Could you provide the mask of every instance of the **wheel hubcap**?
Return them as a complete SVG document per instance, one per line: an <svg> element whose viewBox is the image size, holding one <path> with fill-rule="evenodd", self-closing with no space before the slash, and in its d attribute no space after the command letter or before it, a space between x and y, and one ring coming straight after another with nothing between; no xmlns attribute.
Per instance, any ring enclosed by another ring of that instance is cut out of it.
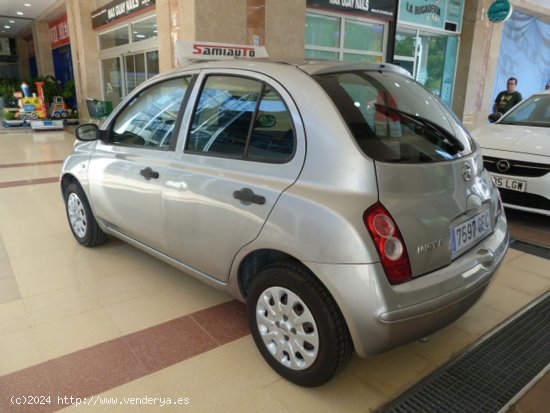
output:
<svg viewBox="0 0 550 413"><path fill-rule="evenodd" d="M71 226L75 234L80 238L84 238L86 234L87 230L87 223L85 210L81 200L76 193L72 193L68 196L67 203L67 209Z"/></svg>
<svg viewBox="0 0 550 413"><path fill-rule="evenodd" d="M256 308L256 319L259 332L267 349L279 363L293 370L302 370L311 366L315 361L318 355L319 345L319 339L317 327L313 315L301 298L291 291L282 287L271 287L262 292L258 300Z"/></svg>

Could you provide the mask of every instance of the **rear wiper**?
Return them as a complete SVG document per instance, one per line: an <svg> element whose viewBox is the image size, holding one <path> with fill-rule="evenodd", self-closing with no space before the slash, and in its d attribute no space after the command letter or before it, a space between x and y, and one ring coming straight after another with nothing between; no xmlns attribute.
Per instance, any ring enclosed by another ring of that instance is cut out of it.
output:
<svg viewBox="0 0 550 413"><path fill-rule="evenodd" d="M438 135L445 140L454 148L460 152L464 150L464 144L457 138L451 133L436 123L420 116L411 114L389 106L381 104L376 103L375 106L377 111L383 111L390 112L394 113L407 120L417 125L422 127L427 126Z"/></svg>

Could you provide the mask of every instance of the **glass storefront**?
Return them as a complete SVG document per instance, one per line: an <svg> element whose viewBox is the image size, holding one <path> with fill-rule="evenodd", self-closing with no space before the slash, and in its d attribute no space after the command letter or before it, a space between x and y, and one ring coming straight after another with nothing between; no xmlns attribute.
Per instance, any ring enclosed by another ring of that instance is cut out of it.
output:
<svg viewBox="0 0 550 413"><path fill-rule="evenodd" d="M382 61L385 52L387 33L387 24L379 21L346 16L326 12L308 11L306 18L305 51L305 57L312 59L323 59L357 61Z"/></svg>
<svg viewBox="0 0 550 413"><path fill-rule="evenodd" d="M440 98L451 107L453 87L458 49L458 36L415 29L399 28L396 33L394 63L408 70L415 79Z"/></svg>
<svg viewBox="0 0 550 413"><path fill-rule="evenodd" d="M395 41L394 62L408 70L414 78L434 94L440 97L445 104L450 107L452 101L460 34L462 27L462 19L464 7L464 0L439 0L428 6L425 0L408 0L399 3L399 15Z"/></svg>
<svg viewBox="0 0 550 413"><path fill-rule="evenodd" d="M103 99L111 101L116 105L125 96L146 80L159 73L158 43L157 38L158 34L156 16L152 15L117 27L99 34L99 42L103 91Z"/></svg>

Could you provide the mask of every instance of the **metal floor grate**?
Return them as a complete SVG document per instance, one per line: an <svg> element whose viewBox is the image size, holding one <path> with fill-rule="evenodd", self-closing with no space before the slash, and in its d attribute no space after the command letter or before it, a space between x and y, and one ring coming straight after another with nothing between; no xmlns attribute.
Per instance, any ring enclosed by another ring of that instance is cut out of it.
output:
<svg viewBox="0 0 550 413"><path fill-rule="evenodd" d="M399 397L379 410L379 413L489 413L498 412L540 372L550 363L550 293L547 293L542 299L493 334L417 384Z"/></svg>
<svg viewBox="0 0 550 413"><path fill-rule="evenodd" d="M511 248L530 254L546 259L550 259L550 249L542 247L537 245L531 244L518 240L512 240L510 243L510 248Z"/></svg>

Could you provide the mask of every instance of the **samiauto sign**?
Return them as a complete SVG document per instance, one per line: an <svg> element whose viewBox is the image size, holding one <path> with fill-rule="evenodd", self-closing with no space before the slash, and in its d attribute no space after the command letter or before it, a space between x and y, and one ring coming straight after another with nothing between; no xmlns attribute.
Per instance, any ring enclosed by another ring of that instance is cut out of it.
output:
<svg viewBox="0 0 550 413"><path fill-rule="evenodd" d="M257 58L268 57L267 50L263 47L257 46L207 42L191 42L181 40L177 42L177 50L178 60L182 65L187 60L192 59L211 58L215 59L232 58Z"/></svg>

